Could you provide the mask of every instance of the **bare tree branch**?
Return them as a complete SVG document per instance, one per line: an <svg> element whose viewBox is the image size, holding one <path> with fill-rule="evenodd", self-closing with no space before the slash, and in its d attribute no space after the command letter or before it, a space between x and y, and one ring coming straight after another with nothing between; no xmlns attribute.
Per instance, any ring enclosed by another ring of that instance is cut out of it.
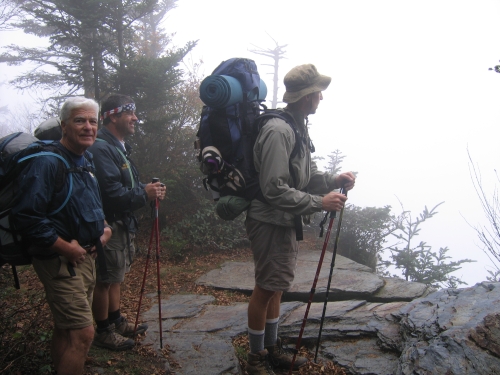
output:
<svg viewBox="0 0 500 375"><path fill-rule="evenodd" d="M489 225L472 225L465 219L468 224L476 231L479 239L484 246L482 250L489 258L496 270L496 274L500 273L500 203L498 190L496 186L491 194L486 193L482 180L480 170L474 163L469 151L467 150L469 161L469 171L474 188L478 197L486 219ZM495 174L497 181L500 181L496 169Z"/></svg>

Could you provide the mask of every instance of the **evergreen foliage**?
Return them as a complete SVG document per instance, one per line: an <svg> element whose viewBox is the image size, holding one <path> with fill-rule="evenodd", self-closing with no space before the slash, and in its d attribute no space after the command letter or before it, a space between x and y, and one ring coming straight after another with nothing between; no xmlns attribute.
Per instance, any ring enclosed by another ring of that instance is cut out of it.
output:
<svg viewBox="0 0 500 375"><path fill-rule="evenodd" d="M394 232L395 228L393 224L393 219L390 212L391 208L389 205L382 208L372 207L359 207L348 203L345 208L340 238L339 239L338 254L346 257L358 263L368 266L375 272L382 263L382 259L381 254L385 248L384 245L389 235Z"/></svg>
<svg viewBox="0 0 500 375"><path fill-rule="evenodd" d="M336 149L331 153L327 156L328 163L328 167L327 171L332 174L339 174L343 160L345 157L340 150Z"/></svg>
<svg viewBox="0 0 500 375"><path fill-rule="evenodd" d="M420 234L421 224L432 217L437 213L436 209L444 202L441 202L430 210L426 206L420 215L415 220L412 216L410 211L404 211L399 217L396 225L397 229L392 235L397 239L397 243L388 247L391 254L392 263L396 269L402 270L403 278L409 281L419 282L439 288L443 286L453 288L466 283L455 276L451 275L451 273L460 269L462 264L475 261L468 259L464 259L457 261L446 261L452 258L446 254L450 250L446 247L440 248L438 252L433 252L432 247L421 241L415 245L415 237Z"/></svg>
<svg viewBox="0 0 500 375"><path fill-rule="evenodd" d="M127 88L127 78L137 78L138 65L146 63L147 67L141 71L150 73L141 79L139 85L147 85L153 73L163 73L167 77L156 76L160 85L156 85L160 90L162 80L173 79L167 86L173 86L179 81L170 75L182 58L194 47L194 43L188 43L185 47L165 52L169 39L158 26L160 17L175 6L175 0L115 0L104 2L93 0L33 0L21 1L17 2L24 15L14 25L28 33L49 39L49 48L28 48L11 44L7 51L0 55L0 62L11 64L19 64L28 61L37 67L11 81L18 89L37 88L50 90L53 94L51 99L56 100L79 94L99 100L111 92L124 92ZM153 41L149 50L145 47L145 39L155 33L157 36ZM155 50L154 54L144 52ZM145 61L146 57L154 61Z"/></svg>

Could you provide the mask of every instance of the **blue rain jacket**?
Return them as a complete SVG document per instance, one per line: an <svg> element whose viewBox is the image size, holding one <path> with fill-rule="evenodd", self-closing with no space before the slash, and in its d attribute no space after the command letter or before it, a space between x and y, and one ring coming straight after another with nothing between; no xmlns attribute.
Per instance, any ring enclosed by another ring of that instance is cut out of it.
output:
<svg viewBox="0 0 500 375"><path fill-rule="evenodd" d="M34 245L33 255L50 255L51 251L47 248L53 245L59 236L67 242L76 239L81 246L92 245L98 241L104 230L104 215L97 180L93 172L92 155L86 151L82 167L72 172L73 184L70 198L66 205L55 215L49 214L59 208L66 198L70 187L66 173L62 176L65 180L60 191L56 187L56 180L61 178L60 168L66 169L63 163L54 156L43 156L35 157L21 173L18 179L19 189L14 199L14 204L11 213L15 228ZM72 167L76 167L72 158L79 158L70 152L58 142L57 146L61 153Z"/></svg>

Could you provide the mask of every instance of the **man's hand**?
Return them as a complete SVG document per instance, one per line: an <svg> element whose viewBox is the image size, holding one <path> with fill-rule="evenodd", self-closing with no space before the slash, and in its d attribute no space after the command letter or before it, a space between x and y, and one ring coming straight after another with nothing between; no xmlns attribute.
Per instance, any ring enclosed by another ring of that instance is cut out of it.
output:
<svg viewBox="0 0 500 375"><path fill-rule="evenodd" d="M337 176L335 181L336 185L340 188L345 188L346 190L350 190L354 187L356 178L352 172L346 172Z"/></svg>
<svg viewBox="0 0 500 375"><path fill-rule="evenodd" d="M101 243L103 247L104 247L112 236L112 229L107 226L105 226L104 231L100 238ZM90 253L93 258L96 259L97 255L97 250L96 246L93 246L91 249Z"/></svg>
<svg viewBox="0 0 500 375"><path fill-rule="evenodd" d="M56 241L50 248L55 251L59 254L67 258L69 263L74 267L75 267L79 264L84 262L87 255L87 251L79 245L79 243L74 238L71 242L67 242L59 237Z"/></svg>
<svg viewBox="0 0 500 375"><path fill-rule="evenodd" d="M339 211L343 208L348 196L335 192L330 192L322 198L322 209L329 212L334 211Z"/></svg>
<svg viewBox="0 0 500 375"><path fill-rule="evenodd" d="M165 196L166 192L166 187L162 183L158 182L154 183L150 183L145 186L145 190L149 201L155 200L157 198L161 200L163 200Z"/></svg>

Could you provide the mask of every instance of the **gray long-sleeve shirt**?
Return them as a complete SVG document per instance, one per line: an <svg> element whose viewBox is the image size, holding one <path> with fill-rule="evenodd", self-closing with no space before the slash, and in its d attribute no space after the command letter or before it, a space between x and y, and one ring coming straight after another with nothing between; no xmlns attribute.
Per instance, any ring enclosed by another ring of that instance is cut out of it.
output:
<svg viewBox="0 0 500 375"><path fill-rule="evenodd" d="M334 175L318 171L316 164L311 159L310 141L307 128L304 119L298 114L287 111L292 114L297 125L297 129L303 140L302 151L292 158L291 163L297 181L295 186L289 167L289 161L296 141L294 132L289 124L280 119L276 118L269 120L259 133L254 148L254 162L256 170L259 174L259 181L262 192L268 204L262 202L258 200L253 200L247 214L250 218L272 224L293 227L293 215L307 215L321 211L323 197L319 194L325 194L336 188Z"/></svg>

